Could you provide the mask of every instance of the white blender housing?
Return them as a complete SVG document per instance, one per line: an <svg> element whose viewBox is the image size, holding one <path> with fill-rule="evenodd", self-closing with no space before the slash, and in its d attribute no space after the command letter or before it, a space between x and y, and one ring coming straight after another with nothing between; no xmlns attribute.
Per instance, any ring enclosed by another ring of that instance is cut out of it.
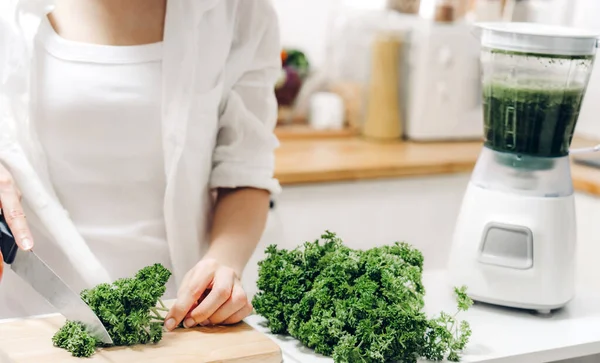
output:
<svg viewBox="0 0 600 363"><path fill-rule="evenodd" d="M575 286L576 221L574 195L570 169L569 148L595 58L598 34L567 28L518 23L479 24L483 49L481 53L485 143L469 183L458 218L449 263L449 272L454 286L466 285L470 296L476 301L546 312L562 307L573 298Z"/></svg>

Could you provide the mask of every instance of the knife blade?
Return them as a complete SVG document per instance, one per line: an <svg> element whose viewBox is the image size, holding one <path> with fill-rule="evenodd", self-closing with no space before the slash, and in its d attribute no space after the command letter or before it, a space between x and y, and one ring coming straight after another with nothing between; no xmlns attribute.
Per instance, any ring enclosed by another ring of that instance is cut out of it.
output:
<svg viewBox="0 0 600 363"><path fill-rule="evenodd" d="M26 251L19 249L10 230L3 214L0 214L0 249L4 258L4 262L19 276L30 285L50 304L69 320L82 323L90 334L106 344L112 346L113 342L106 329L98 317L85 302L58 277L55 272L32 251Z"/></svg>

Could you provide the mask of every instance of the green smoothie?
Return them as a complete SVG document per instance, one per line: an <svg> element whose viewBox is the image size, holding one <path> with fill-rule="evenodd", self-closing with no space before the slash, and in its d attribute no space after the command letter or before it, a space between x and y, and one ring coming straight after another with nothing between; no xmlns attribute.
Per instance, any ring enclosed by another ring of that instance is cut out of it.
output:
<svg viewBox="0 0 600 363"><path fill-rule="evenodd" d="M492 80L483 85L484 126L485 136L485 146L498 151L541 157L558 157L567 156L579 114L585 90L583 86L566 88L546 81L529 81L519 80L517 84L499 80Z"/></svg>

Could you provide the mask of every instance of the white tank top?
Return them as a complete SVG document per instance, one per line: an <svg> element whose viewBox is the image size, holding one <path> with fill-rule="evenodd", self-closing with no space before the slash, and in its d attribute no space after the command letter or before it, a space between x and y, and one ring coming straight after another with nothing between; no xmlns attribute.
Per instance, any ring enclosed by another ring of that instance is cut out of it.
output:
<svg viewBox="0 0 600 363"><path fill-rule="evenodd" d="M51 181L61 202L90 248L114 279L133 275L140 268L155 263L161 263L171 269L163 212L165 178L161 131L161 43L137 46L105 46L69 41L59 36L46 18L41 25L36 44L36 105L33 120L38 136L46 154ZM172 278L167 295L172 298L175 292Z"/></svg>

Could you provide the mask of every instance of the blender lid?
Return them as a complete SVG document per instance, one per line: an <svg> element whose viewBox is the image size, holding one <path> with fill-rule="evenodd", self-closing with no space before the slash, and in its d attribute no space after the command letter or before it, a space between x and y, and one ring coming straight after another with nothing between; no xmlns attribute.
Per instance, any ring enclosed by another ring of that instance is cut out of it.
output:
<svg viewBox="0 0 600 363"><path fill-rule="evenodd" d="M482 46L497 49L509 51L555 55L595 55L599 40L600 34L597 32L574 28L533 23L517 23L497 22L495 23L480 23L476 24L480 34Z"/></svg>

